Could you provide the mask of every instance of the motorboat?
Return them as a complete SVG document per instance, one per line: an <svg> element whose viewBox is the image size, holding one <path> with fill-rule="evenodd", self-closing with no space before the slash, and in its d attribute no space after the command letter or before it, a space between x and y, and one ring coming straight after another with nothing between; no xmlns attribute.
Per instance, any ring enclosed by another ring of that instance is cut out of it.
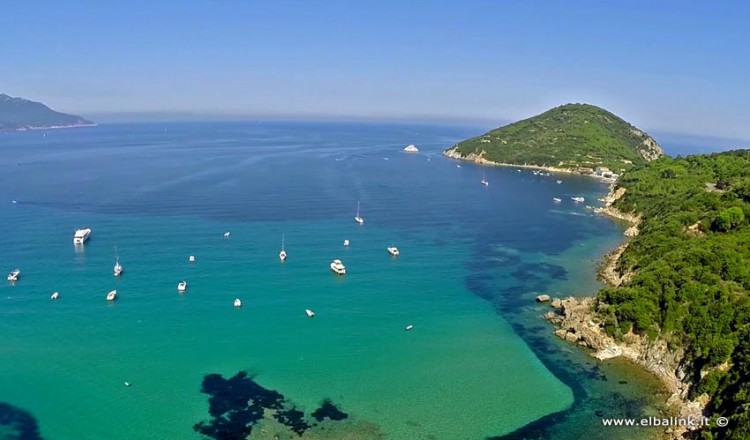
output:
<svg viewBox="0 0 750 440"><path fill-rule="evenodd" d="M287 256L287 252L285 251L284 244L284 236L282 233L282 237L281 250L279 253L279 257L280 261L284 262L286 260Z"/></svg>
<svg viewBox="0 0 750 440"><path fill-rule="evenodd" d="M117 290L113 290L109 292L106 297L107 301L113 301L116 299L117 295Z"/></svg>
<svg viewBox="0 0 750 440"><path fill-rule="evenodd" d="M229 238L231 236L231 232L228 231L223 234L224 238Z"/></svg>
<svg viewBox="0 0 750 440"><path fill-rule="evenodd" d="M305 312L308 317L314 317L315 315L315 314L312 310L308 309L306 309Z"/></svg>
<svg viewBox="0 0 750 440"><path fill-rule="evenodd" d="M187 282L183 280L184 281L179 282L177 286L178 293L179 292L185 292L187 288Z"/></svg>
<svg viewBox="0 0 750 440"><path fill-rule="evenodd" d="M346 273L346 269L344 265L341 260L337 259L335 259L330 265L330 269L335 273L339 275L345 275Z"/></svg>
<svg viewBox="0 0 750 440"><path fill-rule="evenodd" d="M113 270L114 276L119 276L122 274L123 270L123 266L120 264L119 259L118 259L115 264Z"/></svg>
<svg viewBox="0 0 750 440"><path fill-rule="evenodd" d="M561 180L556 180L557 185L558 184L562 184L564 182Z"/></svg>
<svg viewBox="0 0 750 440"><path fill-rule="evenodd" d="M388 246L387 250L389 254L395 257L397 257L401 254L400 253L397 247L393 246L389 247Z"/></svg>
<svg viewBox="0 0 750 440"><path fill-rule="evenodd" d="M571 197L571 201L572 200L577 203L581 203L585 201L585 198L583 197L577 196L579 197Z"/></svg>
<svg viewBox="0 0 750 440"><path fill-rule="evenodd" d="M361 224L365 223L363 217L361 217L360 212L360 202L358 201L356 214L354 218L356 223Z"/></svg>
<svg viewBox="0 0 750 440"><path fill-rule="evenodd" d="M419 150L415 145L411 144L409 145L403 149L403 151L413 153L418 152Z"/></svg>
<svg viewBox="0 0 750 440"><path fill-rule="evenodd" d="M193 263L194 261L195 263L195 257L194 255L190 255L189 258L189 262Z"/></svg>
<svg viewBox="0 0 750 440"><path fill-rule="evenodd" d="M345 239L343 243L343 246L346 247L350 246L350 241L347 239Z"/></svg>
<svg viewBox="0 0 750 440"><path fill-rule="evenodd" d="M554 197L553 200L556 203L561 203L562 199L560 198Z"/></svg>
<svg viewBox="0 0 750 440"><path fill-rule="evenodd" d="M73 239L73 243L76 245L82 245L90 238L92 231L90 228L84 228L82 229L76 229Z"/></svg>
<svg viewBox="0 0 750 440"><path fill-rule="evenodd" d="M410 324L411 325L407 325L405 329L405 330L409 331L413 329L414 327L414 326Z"/></svg>
<svg viewBox="0 0 750 440"><path fill-rule="evenodd" d="M489 182L486 178L486 173L487 172L483 173L483 177L481 181L480 181L482 185L487 186L489 186Z"/></svg>
<svg viewBox="0 0 750 440"><path fill-rule="evenodd" d="M58 292L54 292L52 293L50 298L53 300L57 300L59 298L59 294Z"/></svg>
<svg viewBox="0 0 750 440"><path fill-rule="evenodd" d="M7 277L7 280L11 282L13 282L18 281L18 280L20 277L20 269L15 269L9 273Z"/></svg>
<svg viewBox="0 0 750 440"><path fill-rule="evenodd" d="M235 308L238 308L242 306L242 303L240 299L238 298L236 298L233 304Z"/></svg>

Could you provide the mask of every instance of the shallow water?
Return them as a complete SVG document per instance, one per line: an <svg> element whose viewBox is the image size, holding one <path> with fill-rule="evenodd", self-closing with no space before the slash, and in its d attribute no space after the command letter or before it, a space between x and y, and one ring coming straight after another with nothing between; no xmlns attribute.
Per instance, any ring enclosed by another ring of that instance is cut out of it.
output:
<svg viewBox="0 0 750 440"><path fill-rule="evenodd" d="M477 439L508 434L517 438L580 438L581 431L599 438L642 438L644 432L611 432L599 427L598 417L655 411L648 391L655 384L626 366L599 366L580 350L553 339L550 327L539 318L547 308L532 302L538 293L588 294L596 290L595 260L622 237L620 227L570 201L570 196L585 195L588 205L607 189L601 184L576 176L541 177L507 168L487 169L488 187L480 186L483 169L442 158L438 152L461 139L481 132L481 128L359 124L283 123L118 124L91 128L0 135L0 216L6 233L0 239L0 265L7 270L22 268L20 282L0 284L0 400L31 413L44 439L199 438L193 425L210 419L208 396L200 391L205 375L220 374L227 378L246 370L258 385L281 394L286 402L309 415L327 398L350 416L347 422L374 424L387 438ZM80 250L70 242L74 228L92 226L92 239ZM334 257L347 264L347 276L337 278L327 268ZM125 268L120 280L111 275L116 253ZM289 259L281 264L277 256L283 232ZM357 226L352 218L359 200L366 225ZM402 255L394 260L384 248L397 244ZM190 284L186 293L178 295L175 284L184 279ZM400 151L411 142L421 149L417 155ZM115 287L120 295L114 304L103 299ZM244 301L241 310L231 307L235 296ZM53 290L61 292L58 302L48 299ZM306 308L316 311L313 319L305 317Z"/></svg>

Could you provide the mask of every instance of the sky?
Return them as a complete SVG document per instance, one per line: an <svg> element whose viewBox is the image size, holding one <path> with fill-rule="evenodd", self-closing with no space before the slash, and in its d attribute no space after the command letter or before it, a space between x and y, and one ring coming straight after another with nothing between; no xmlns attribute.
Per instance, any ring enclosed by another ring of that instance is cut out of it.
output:
<svg viewBox="0 0 750 440"><path fill-rule="evenodd" d="M586 102L604 107L646 130L750 140L750 1L699 2L638 0L624 1L379 0L153 1L134 0L126 2L29 0L6 2L0 8L0 93L41 101L56 109L92 117L104 113L190 113L210 116L411 119L506 121L521 119L568 102Z"/></svg>

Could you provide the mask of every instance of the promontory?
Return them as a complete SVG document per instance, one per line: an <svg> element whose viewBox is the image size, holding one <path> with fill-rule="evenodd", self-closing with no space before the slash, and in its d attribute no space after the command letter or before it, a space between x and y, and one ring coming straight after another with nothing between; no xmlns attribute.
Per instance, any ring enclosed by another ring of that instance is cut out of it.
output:
<svg viewBox="0 0 750 440"><path fill-rule="evenodd" d="M0 94L0 132L5 131L21 131L33 129L58 128L63 128L89 126L96 125L95 123L82 117L74 115L54 111L44 104L17 97L12 97L6 94Z"/></svg>
<svg viewBox="0 0 750 440"><path fill-rule="evenodd" d="M596 171L617 174L636 165L641 165L664 155L663 151L652 137L614 114L596 106L587 104L566 104L532 117L490 131L482 135L458 143L443 153L448 157L488 164L526 166L545 168L560 171L592 174Z"/></svg>

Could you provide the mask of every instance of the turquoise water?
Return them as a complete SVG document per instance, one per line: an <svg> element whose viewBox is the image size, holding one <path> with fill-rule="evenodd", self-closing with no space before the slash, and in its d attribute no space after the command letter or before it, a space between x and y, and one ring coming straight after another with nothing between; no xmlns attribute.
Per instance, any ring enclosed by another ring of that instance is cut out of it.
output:
<svg viewBox="0 0 750 440"><path fill-rule="evenodd" d="M601 184L577 177L540 177L510 169L489 169L490 188L480 186L481 169L442 158L439 152L456 141L482 131L471 127L290 123L207 123L203 124L117 125L71 130L0 135L0 216L6 233L0 239L0 265L7 271L19 266L23 273L19 283L0 283L0 400L31 416L43 439L131 439L200 438L193 425L210 419L208 396L200 391L203 377L214 372L229 377L246 370L260 386L283 394L285 399L309 414L327 398L356 421L372 423L387 439L480 439L504 434L561 438L599 429L591 411L651 411L638 386L649 387L647 378L635 380L628 368L600 367L550 336L551 329L538 317L546 310L532 301L538 292L589 293L596 288L593 261L620 239L621 228L568 200L582 194L592 201L606 189ZM75 227L92 227L92 239L80 250L71 245ZM327 268L334 257L347 264L347 276L335 277ZM120 280L111 275L116 251L125 269ZM281 264L277 257L283 232L289 259ZM357 201L361 201L365 226L352 221ZM385 252L388 245L398 245L402 255L395 260ZM411 142L422 150L413 156L399 151ZM115 304L105 301L106 292L116 288L120 294ZM178 295L175 284L186 279L189 291ZM601 431L602 438L633 435ZM244 301L241 310L231 307L235 296ZM48 299L53 290L61 292L58 302ZM565 199L558 207L550 202L556 195ZM304 316L307 308L316 311L315 319Z"/></svg>

